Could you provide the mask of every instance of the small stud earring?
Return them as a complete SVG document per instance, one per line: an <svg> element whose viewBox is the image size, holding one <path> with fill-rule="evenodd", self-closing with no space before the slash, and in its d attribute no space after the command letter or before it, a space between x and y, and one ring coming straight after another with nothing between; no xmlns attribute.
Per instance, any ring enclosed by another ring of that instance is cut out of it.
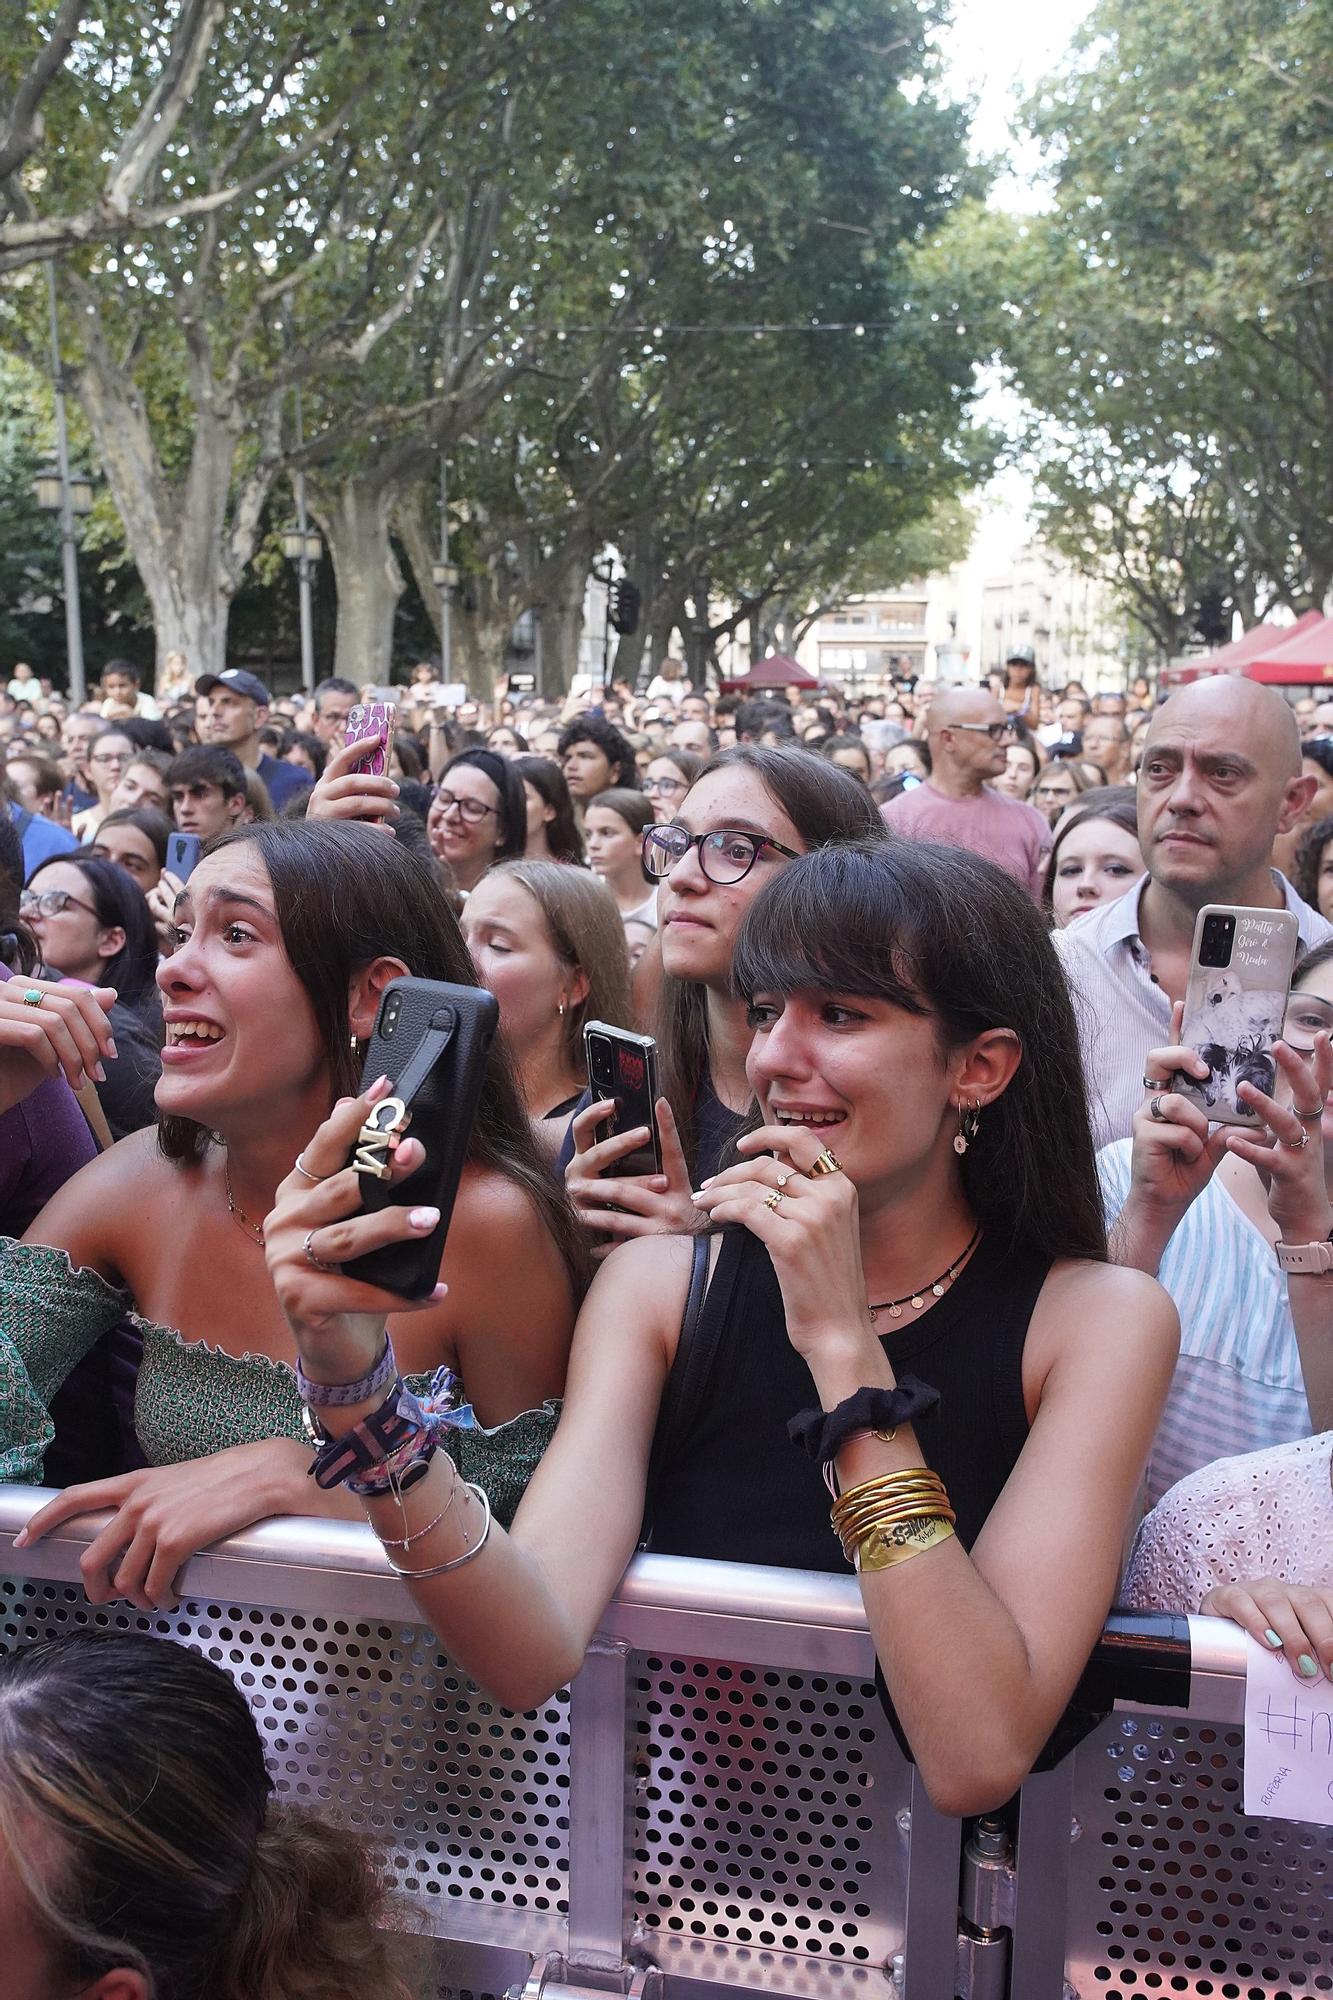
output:
<svg viewBox="0 0 1333 2000"><path fill-rule="evenodd" d="M960 1156L965 1154L976 1137L979 1129L981 1104L980 1100L974 1100L973 1105L965 1110L962 1104L958 1105L959 1129L953 1140L954 1151Z"/></svg>
<svg viewBox="0 0 1333 2000"><path fill-rule="evenodd" d="M566 1012L566 1002L562 996L558 1004L558 1014L562 1019Z"/></svg>

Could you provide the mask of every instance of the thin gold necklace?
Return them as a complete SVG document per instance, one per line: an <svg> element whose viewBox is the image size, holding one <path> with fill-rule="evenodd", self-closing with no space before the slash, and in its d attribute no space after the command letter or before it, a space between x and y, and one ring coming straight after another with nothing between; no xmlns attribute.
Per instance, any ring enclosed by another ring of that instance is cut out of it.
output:
<svg viewBox="0 0 1333 2000"><path fill-rule="evenodd" d="M259 1247L265 1247L265 1239L262 1226L256 1224L235 1199L230 1179L229 1158L224 1160L224 1178L228 1211L234 1221Z"/></svg>

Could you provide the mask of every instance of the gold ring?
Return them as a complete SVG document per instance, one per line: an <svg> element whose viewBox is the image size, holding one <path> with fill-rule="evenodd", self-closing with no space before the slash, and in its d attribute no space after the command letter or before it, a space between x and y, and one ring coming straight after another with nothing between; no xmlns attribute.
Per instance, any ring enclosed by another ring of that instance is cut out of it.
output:
<svg viewBox="0 0 1333 2000"><path fill-rule="evenodd" d="M791 1176L788 1172L779 1172L776 1184L779 1191L784 1190Z"/></svg>
<svg viewBox="0 0 1333 2000"><path fill-rule="evenodd" d="M781 1189L777 1189L766 1198L764 1205L767 1209L775 1211L780 1203L786 1198Z"/></svg>
<svg viewBox="0 0 1333 2000"><path fill-rule="evenodd" d="M40 1007L45 997L41 991L35 988L29 988L22 995L23 1004L33 1007Z"/></svg>
<svg viewBox="0 0 1333 2000"><path fill-rule="evenodd" d="M806 1172L806 1178L815 1178L843 1171L841 1164L831 1150L825 1147Z"/></svg>

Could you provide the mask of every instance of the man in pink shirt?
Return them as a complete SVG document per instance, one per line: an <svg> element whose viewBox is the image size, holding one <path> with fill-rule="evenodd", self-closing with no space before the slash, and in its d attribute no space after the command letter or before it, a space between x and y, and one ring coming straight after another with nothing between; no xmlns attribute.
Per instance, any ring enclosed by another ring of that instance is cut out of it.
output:
<svg viewBox="0 0 1333 2000"><path fill-rule="evenodd" d="M929 712L928 735L932 756L931 778L887 803L881 814L893 834L963 847L1005 869L1037 900L1053 835L1045 817L1032 806L998 793L986 781L1003 771L1012 728L998 699L986 689L947 689L936 694Z"/></svg>

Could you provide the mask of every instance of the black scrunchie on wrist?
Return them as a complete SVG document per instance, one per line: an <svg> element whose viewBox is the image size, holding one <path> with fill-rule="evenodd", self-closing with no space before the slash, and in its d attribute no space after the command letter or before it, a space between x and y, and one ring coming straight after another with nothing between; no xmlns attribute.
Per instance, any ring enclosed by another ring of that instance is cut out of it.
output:
<svg viewBox="0 0 1333 2000"><path fill-rule="evenodd" d="M816 1408L800 1412L788 1424L788 1436L822 1467L829 1465L850 1436L859 1431L896 1429L937 1408L940 1398L938 1390L907 1374L894 1389L863 1387L828 1412Z"/></svg>

